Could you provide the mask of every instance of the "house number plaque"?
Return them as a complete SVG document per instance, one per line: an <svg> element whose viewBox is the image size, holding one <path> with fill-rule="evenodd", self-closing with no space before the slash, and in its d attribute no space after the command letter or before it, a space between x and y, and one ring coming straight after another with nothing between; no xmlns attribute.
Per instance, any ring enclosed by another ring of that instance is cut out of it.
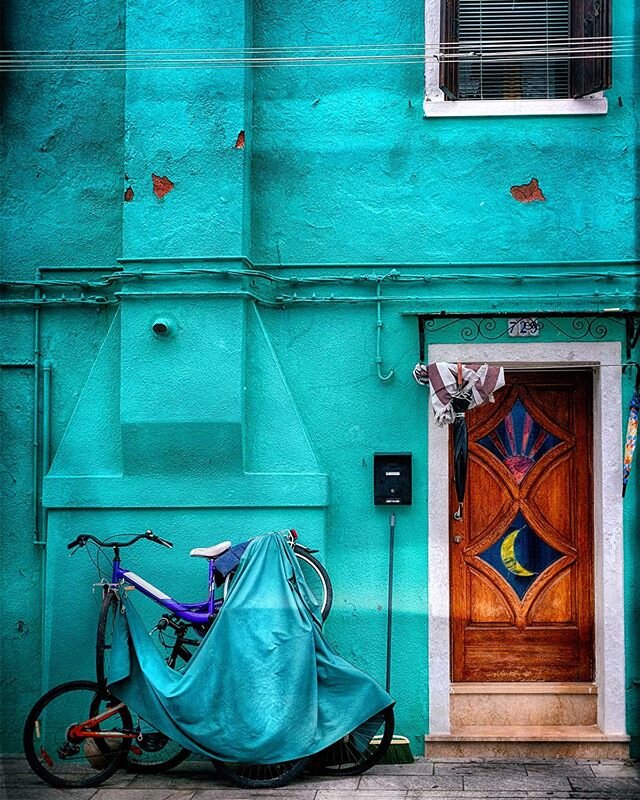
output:
<svg viewBox="0 0 640 800"><path fill-rule="evenodd" d="M510 337L535 337L539 335L540 331L540 325L537 318L512 318L508 320L508 333Z"/></svg>

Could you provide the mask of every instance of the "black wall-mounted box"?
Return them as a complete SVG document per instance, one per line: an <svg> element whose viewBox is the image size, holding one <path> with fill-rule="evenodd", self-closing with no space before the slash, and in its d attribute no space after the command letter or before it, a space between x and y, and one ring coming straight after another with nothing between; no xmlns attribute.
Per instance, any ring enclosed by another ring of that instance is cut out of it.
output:
<svg viewBox="0 0 640 800"><path fill-rule="evenodd" d="M374 505L410 505L412 501L412 453L393 454L383 453L374 454Z"/></svg>

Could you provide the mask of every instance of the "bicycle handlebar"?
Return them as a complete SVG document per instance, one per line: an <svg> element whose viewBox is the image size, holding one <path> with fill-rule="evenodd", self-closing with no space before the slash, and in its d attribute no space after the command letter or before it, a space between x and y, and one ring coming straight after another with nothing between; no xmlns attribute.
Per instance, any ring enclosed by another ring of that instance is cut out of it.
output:
<svg viewBox="0 0 640 800"><path fill-rule="evenodd" d="M150 529L144 533L137 535L130 540L125 542L117 541L101 541L94 536L89 534L81 534L73 541L67 544L68 549L72 549L76 547L84 547L89 540L96 542L97 546L118 548L132 545L141 539L145 539L169 548L173 547L172 543L157 536Z"/></svg>

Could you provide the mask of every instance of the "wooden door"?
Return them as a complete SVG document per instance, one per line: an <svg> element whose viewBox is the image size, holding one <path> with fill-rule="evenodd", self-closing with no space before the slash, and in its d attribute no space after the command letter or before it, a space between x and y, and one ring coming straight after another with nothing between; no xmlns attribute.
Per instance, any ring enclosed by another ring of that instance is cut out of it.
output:
<svg viewBox="0 0 640 800"><path fill-rule="evenodd" d="M588 681L593 679L592 377L589 372L575 371L507 372L507 386L496 394L496 401L468 412L469 437L468 482L462 521L452 519L457 503L452 487L450 503L452 681Z"/></svg>

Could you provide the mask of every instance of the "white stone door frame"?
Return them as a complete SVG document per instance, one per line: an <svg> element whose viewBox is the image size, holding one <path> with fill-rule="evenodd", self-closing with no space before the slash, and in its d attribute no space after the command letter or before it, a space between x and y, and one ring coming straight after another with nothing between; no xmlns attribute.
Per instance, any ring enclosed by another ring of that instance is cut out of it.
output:
<svg viewBox="0 0 640 800"><path fill-rule="evenodd" d="M598 725L605 735L626 733L625 708L624 593L623 578L623 529L621 487L622 473L622 400L621 369L612 366L621 364L621 346L619 342L595 343L548 343L537 341L524 343L456 343L428 345L427 362L459 360L466 362L491 362L510 367L541 369L552 366L584 366L594 368L594 507L595 631L596 681L598 688ZM449 510L448 429L437 427L430 413L428 447L428 511L429 719L429 734L450 733L450 687Z"/></svg>

